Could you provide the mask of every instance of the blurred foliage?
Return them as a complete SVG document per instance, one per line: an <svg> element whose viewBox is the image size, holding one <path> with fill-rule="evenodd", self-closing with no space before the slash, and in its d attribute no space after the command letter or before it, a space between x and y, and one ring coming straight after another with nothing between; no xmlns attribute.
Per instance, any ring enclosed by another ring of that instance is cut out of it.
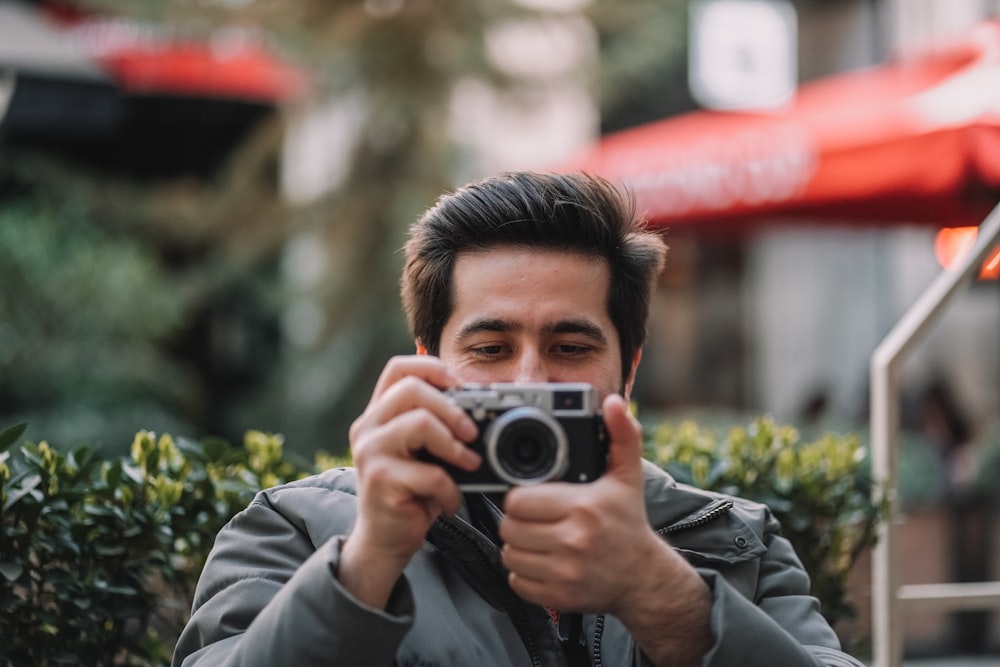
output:
<svg viewBox="0 0 1000 667"><path fill-rule="evenodd" d="M0 165L0 185L4 204L0 209L0 325L0 414L36 419L54 433L92 437L114 434L126 421L140 414L164 414L182 424L178 409L192 383L161 348L182 323L188 304L183 291L172 287L168 271L150 245L99 222L93 198L64 178L59 189L40 172L45 168L27 160Z"/></svg>
<svg viewBox="0 0 1000 667"><path fill-rule="evenodd" d="M170 198L153 188L109 181L25 147L5 147L0 167L0 299L0 419L30 421L57 439L78 439L96 446L125 441L138 425L180 431L226 431L230 426L220 395L231 401L242 396L234 384L261 369L277 354L252 348L254 326L265 331L277 312L273 304L268 311L268 293L279 288L261 272L267 265L256 257L205 244L188 235L182 243L160 228L150 211ZM237 329L242 346L226 345L221 339L228 330ZM234 367L249 369L233 378Z"/></svg>
<svg viewBox="0 0 1000 667"><path fill-rule="evenodd" d="M0 665L167 665L177 637L189 614L194 587L217 532L230 517L245 507L258 490L298 478L317 469L284 454L282 437L250 430L239 449L220 439L194 441L143 431L136 434L127 456L106 457L83 445L63 452L45 441L15 446L25 430L23 425L0 431L0 527L0 636ZM336 465L338 460L325 457L324 465Z"/></svg>
<svg viewBox="0 0 1000 667"><path fill-rule="evenodd" d="M283 436L248 430L240 448L216 437L196 441L143 431L136 433L127 456L108 456L82 445L63 451L44 441L16 446L26 430L23 424L0 432L0 632L6 639L0 647L0 665L102 664L107 665L165 665L189 613L195 585L218 530L262 489L350 463L349 457L318 452L311 464L285 449ZM760 418L746 427L734 427L724 439L692 422L660 422L647 435L647 456L683 482L754 499L771 507L801 557L826 616L834 623L854 612L845 587L846 575L862 550L872 544L876 525L885 518L885 506L873 504L858 437L829 435L803 443L794 429Z"/></svg>
<svg viewBox="0 0 1000 667"><path fill-rule="evenodd" d="M864 550L874 544L879 524L889 516L887 502L873 500L873 489L864 446L857 435L825 434L814 440L804 442L795 428L760 417L747 426L732 427L724 437L691 421L659 423L648 436L646 456L672 474L677 480L702 488L744 497L767 505L782 524L782 534L790 540L811 578L812 593L821 601L821 611L831 623L854 616L855 609L848 595L847 578L852 567Z"/></svg>
<svg viewBox="0 0 1000 667"><path fill-rule="evenodd" d="M599 101L602 114L602 126L605 131L612 131L694 109L695 104L687 88L687 48L688 0L646 0L624 3L613 0L596 0L588 5L587 13L599 35L599 61L594 89Z"/></svg>
<svg viewBox="0 0 1000 667"><path fill-rule="evenodd" d="M194 169L157 177L130 168L107 169L99 158L108 151L100 142L65 154L54 140L35 150L11 144L0 150L0 197L5 211L0 278L25 289L5 289L0 315L17 327L0 325L0 406L0 420L29 421L49 435L93 442L123 442L135 428L219 434L233 440L248 426L284 433L302 449L345 449L348 424L361 412L386 358L413 350L398 304L399 253L408 225L440 194L468 177L469 155L452 134L454 86L471 79L528 93L538 81L516 80L491 60L486 38L491 25L551 14L516 3L481 0L451 4L446 11L428 0L402 1L253 0L249 2L75 0L82 9L120 15L185 36L205 36L226 25L253 29L273 49L308 72L314 87L308 97L263 114L241 143L208 173ZM626 4L596 0L582 10L593 21L601 53L591 81L606 110L629 102L628 90L661 86L664 63L681 57L687 8L682 0L648 0ZM335 149L347 157L346 173L326 193L307 204L292 205L283 198L280 181L286 131L309 111L343 102L362 111ZM293 237L325 251L325 274L321 280L291 286L282 268L297 262L289 250ZM320 314L317 334L309 342L291 341L285 332L298 304ZM192 138L175 136L189 151Z"/></svg>

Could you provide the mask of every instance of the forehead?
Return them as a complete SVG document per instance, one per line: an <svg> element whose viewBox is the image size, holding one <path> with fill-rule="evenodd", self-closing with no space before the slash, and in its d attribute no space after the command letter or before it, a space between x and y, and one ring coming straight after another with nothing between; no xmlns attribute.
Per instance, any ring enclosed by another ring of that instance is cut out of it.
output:
<svg viewBox="0 0 1000 667"><path fill-rule="evenodd" d="M452 285L453 308L449 322L477 316L512 317L528 320L537 320L588 317L605 326L611 326L607 308L607 297L610 284L610 270L605 259L567 251L502 246L485 250L459 253L454 266Z"/></svg>

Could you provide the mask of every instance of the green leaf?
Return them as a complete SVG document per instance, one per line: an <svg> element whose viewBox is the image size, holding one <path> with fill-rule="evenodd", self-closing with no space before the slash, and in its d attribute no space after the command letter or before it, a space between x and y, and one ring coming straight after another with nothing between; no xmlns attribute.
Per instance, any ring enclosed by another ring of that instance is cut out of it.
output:
<svg viewBox="0 0 1000 667"><path fill-rule="evenodd" d="M135 596L139 594L139 592L136 588L127 586L113 585L105 581L100 580L95 583L95 588L104 593L128 596Z"/></svg>
<svg viewBox="0 0 1000 667"><path fill-rule="evenodd" d="M22 564L10 562L0 562L0 574L10 582L14 582L18 580L23 572L24 569Z"/></svg>
<svg viewBox="0 0 1000 667"><path fill-rule="evenodd" d="M21 423L0 431L0 451L5 451L15 444L27 429L28 423Z"/></svg>
<svg viewBox="0 0 1000 667"><path fill-rule="evenodd" d="M129 479L136 484L141 485L144 481L145 478L144 473L140 468L126 463L122 463L121 470L125 475Z"/></svg>
<svg viewBox="0 0 1000 667"><path fill-rule="evenodd" d="M116 544L95 544L93 548L95 553L103 557L119 556L126 552L126 545L121 543Z"/></svg>
<svg viewBox="0 0 1000 667"><path fill-rule="evenodd" d="M19 487L9 491L7 499L4 505L4 512L18 502L24 497L29 495L37 501L41 501L45 496L36 488L41 481L41 476L36 474L24 479Z"/></svg>
<svg viewBox="0 0 1000 667"><path fill-rule="evenodd" d="M120 485L122 474L122 463L120 460L116 460L109 465L106 471L106 481L108 488L114 490Z"/></svg>
<svg viewBox="0 0 1000 667"><path fill-rule="evenodd" d="M175 445L180 453L190 459L203 463L209 460L206 454L204 445L197 441L183 437L177 437L175 440Z"/></svg>
<svg viewBox="0 0 1000 667"><path fill-rule="evenodd" d="M223 462L233 450L231 443L227 440L223 438L210 437L206 437L202 442L204 453L208 460L212 462Z"/></svg>
<svg viewBox="0 0 1000 667"><path fill-rule="evenodd" d="M91 447L85 446L80 446L70 451L67 457L67 465L79 469L83 468L92 460L94 451Z"/></svg>

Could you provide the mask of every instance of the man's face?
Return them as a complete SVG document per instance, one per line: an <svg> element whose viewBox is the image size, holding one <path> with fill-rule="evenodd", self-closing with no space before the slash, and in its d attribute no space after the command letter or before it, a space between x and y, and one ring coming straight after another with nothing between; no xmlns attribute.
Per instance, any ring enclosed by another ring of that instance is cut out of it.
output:
<svg viewBox="0 0 1000 667"><path fill-rule="evenodd" d="M453 269L454 308L441 333L440 357L464 383L520 382L587 382L595 386L602 398L611 393L627 393L632 380L623 388L619 336L608 315L606 304L611 272L605 261L568 252L508 247L500 247L483 251L459 253Z"/></svg>

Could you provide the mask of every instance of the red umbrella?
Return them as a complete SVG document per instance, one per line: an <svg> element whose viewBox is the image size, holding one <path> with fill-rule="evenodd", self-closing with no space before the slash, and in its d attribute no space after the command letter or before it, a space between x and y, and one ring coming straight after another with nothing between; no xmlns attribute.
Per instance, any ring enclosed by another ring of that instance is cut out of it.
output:
<svg viewBox="0 0 1000 667"><path fill-rule="evenodd" d="M957 43L902 60L805 84L788 107L769 113L698 111L609 135L567 166L623 182L634 190L641 211L656 225L743 223L755 218L834 218L844 220L977 224L1000 198L1000 22L979 24Z"/></svg>

